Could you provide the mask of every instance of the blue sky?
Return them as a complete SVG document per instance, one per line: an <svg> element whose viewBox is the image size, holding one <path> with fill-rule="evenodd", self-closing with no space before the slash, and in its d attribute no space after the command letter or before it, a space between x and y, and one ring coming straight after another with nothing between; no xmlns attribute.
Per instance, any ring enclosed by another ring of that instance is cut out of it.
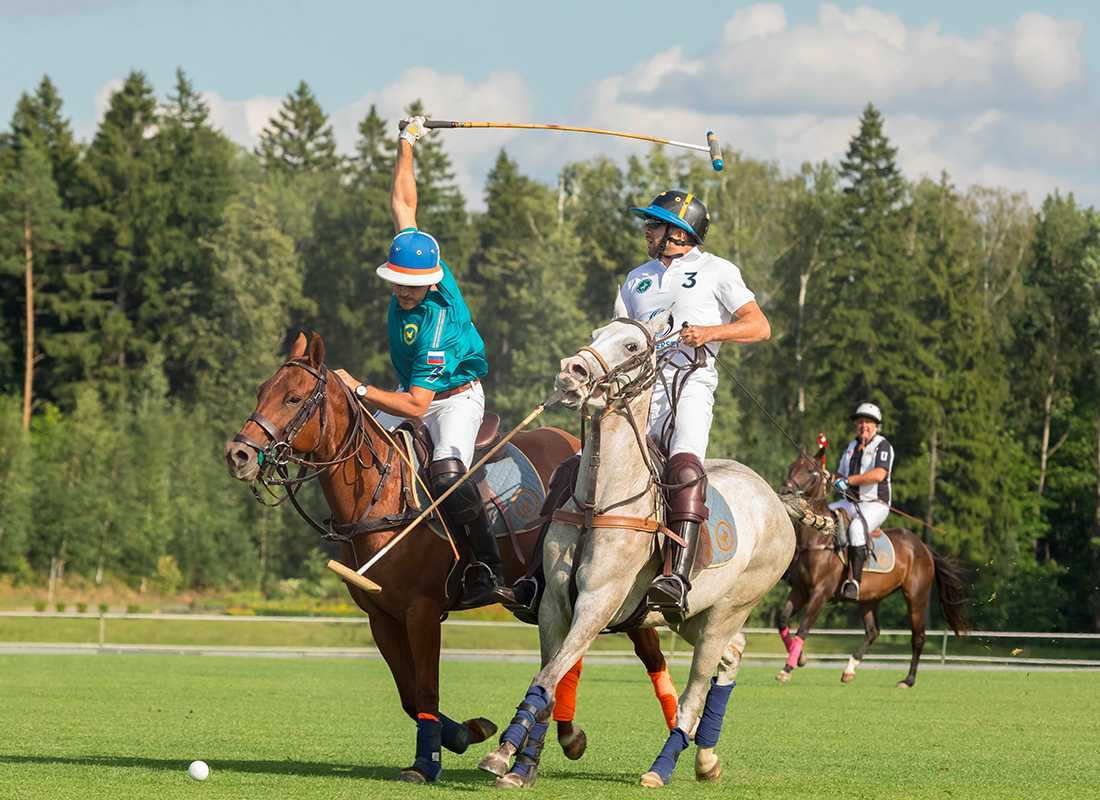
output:
<svg viewBox="0 0 1100 800"><path fill-rule="evenodd" d="M882 108L903 169L912 177L947 170L960 189L974 183L1027 192L1034 205L1055 188L1076 193L1085 203L1100 203L1100 142L1094 78L1100 68L1100 1L1026 2L1022 0L831 3L796 1L752 4L695 0L690 5L653 2L422 2L390 3L168 0L0 0L0 119L6 119L21 92L32 90L46 73L56 82L78 136L90 137L111 91L133 67L145 71L161 96L172 89L175 69L181 66L210 103L214 119L231 138L249 147L286 94L305 78L330 116L343 150L354 146L355 126L373 102L390 120L418 96L438 118L584 125L701 142L707 129L716 130L724 147L796 169L803 160L839 159L867 101ZM477 208L485 172L503 145L527 173L550 181L563 163L604 153L617 158L646 150L625 140L557 133L458 131L443 134L464 192Z"/></svg>

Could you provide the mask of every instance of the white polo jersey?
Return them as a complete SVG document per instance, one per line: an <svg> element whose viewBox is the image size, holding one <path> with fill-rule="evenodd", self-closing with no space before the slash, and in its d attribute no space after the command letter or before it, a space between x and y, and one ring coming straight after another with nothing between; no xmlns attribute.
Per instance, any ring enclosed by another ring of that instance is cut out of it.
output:
<svg viewBox="0 0 1100 800"><path fill-rule="evenodd" d="M886 469L886 476L884 480L877 483L852 486L849 491L856 493L860 503L880 501L888 506L891 502L891 477L894 455L892 445L880 434L876 434L863 449L859 456L859 464L853 464L859 441L854 439L847 447L841 457L837 473L845 477L866 473L877 468Z"/></svg>
<svg viewBox="0 0 1100 800"><path fill-rule="evenodd" d="M693 248L666 268L657 258L636 268L629 274L616 299L615 315L645 322L666 309L671 309L670 326L657 336L667 335L684 324L705 326L726 325L732 321L734 312L755 299L755 295L747 288L738 267L726 259ZM706 368L696 371L692 378L709 384L712 391L717 385L717 372L711 360ZM666 368L666 373L673 374L676 365L689 363L694 356L694 349L684 345ZM706 347L715 354L720 342L711 342ZM662 348L675 347L679 340L672 338Z"/></svg>

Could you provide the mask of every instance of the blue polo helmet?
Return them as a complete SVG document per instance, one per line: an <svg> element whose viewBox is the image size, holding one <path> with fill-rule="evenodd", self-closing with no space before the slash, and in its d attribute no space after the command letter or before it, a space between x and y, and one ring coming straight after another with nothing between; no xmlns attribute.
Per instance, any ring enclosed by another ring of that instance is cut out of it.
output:
<svg viewBox="0 0 1100 800"><path fill-rule="evenodd" d="M394 284L409 286L429 286L440 281L444 274L440 265L439 244L430 234L414 230L402 231L395 237L389 251L387 262L377 268L377 275Z"/></svg>
<svg viewBox="0 0 1100 800"><path fill-rule="evenodd" d="M698 244L703 244L709 227L709 214L704 204L692 194L683 190L674 189L661 192L647 207L630 207L631 213L644 220L650 218L662 221L683 229L693 237Z"/></svg>

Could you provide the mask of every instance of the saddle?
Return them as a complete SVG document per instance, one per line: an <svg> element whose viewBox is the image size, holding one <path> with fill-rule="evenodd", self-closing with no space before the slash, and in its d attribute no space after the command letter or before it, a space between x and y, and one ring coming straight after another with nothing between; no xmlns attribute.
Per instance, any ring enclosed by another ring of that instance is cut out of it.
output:
<svg viewBox="0 0 1100 800"><path fill-rule="evenodd" d="M413 418L401 423L398 428L409 432L412 440L415 453L426 479L426 467L431 462L434 449L434 444L429 430L420 418ZM480 461L486 453L498 444L502 437L499 429L501 420L495 412L485 411L475 441L474 463ZM505 458L506 453L503 447L486 463L495 463Z"/></svg>

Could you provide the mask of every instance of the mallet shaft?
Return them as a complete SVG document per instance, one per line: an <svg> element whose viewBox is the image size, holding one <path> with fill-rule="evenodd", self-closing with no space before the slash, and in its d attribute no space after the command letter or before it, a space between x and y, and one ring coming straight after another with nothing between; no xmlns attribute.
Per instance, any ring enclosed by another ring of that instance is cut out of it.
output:
<svg viewBox="0 0 1100 800"><path fill-rule="evenodd" d="M582 127L540 124L515 123L472 122L434 120L428 119L424 126L429 129L458 128L505 128L551 130L578 132L616 136L680 147L713 154L717 147L716 139L713 150L711 147L685 142L635 134ZM708 138L713 137L713 133L709 133ZM722 169L719 165L715 169ZM718 164L721 160L719 155Z"/></svg>

